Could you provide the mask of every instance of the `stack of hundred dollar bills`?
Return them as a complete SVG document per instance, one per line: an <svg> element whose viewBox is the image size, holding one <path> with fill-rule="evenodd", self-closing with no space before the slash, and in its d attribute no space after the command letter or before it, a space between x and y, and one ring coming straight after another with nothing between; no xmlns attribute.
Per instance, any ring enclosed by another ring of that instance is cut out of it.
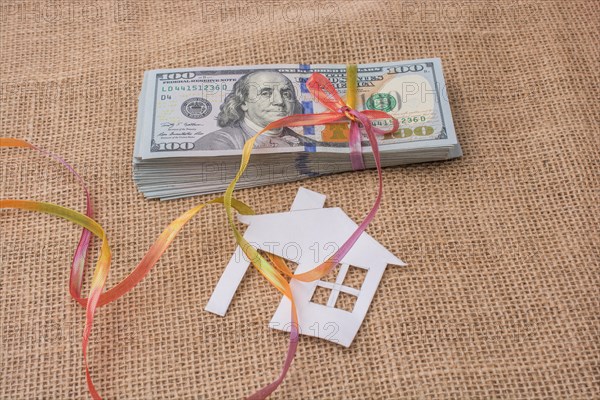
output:
<svg viewBox="0 0 600 400"><path fill-rule="evenodd" d="M146 71L144 78L139 104L133 164L133 178L140 191L148 198L172 199L197 195L223 192L239 169L243 144L269 123L292 114L330 112L306 89L306 82L313 72L319 72L329 79L343 98L346 92L346 65L296 65L266 65L241 67L195 68ZM358 65L358 95L356 109L361 110L381 110L398 119L400 127L397 131L378 138L382 165L387 166L451 159L462 155L455 132L440 59L422 60ZM264 133L256 141L249 166L236 187L243 188L273 184L352 170L349 154L348 139L349 123L341 122L335 124L278 129ZM363 158L367 168L375 168L375 163L367 136L363 131ZM381 128L391 127L391 119L373 122Z"/></svg>

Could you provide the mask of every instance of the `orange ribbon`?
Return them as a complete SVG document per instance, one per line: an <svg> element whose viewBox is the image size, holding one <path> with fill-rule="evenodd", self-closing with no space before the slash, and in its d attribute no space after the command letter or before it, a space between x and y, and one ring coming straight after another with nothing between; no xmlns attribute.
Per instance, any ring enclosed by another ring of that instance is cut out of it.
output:
<svg viewBox="0 0 600 400"><path fill-rule="evenodd" d="M326 113L294 115L283 118L270 124L246 142L242 154L240 169L222 197L197 206L189 210L176 219L166 228L132 272L116 286L102 293L111 263L111 254L105 232L100 225L91 218L93 214L88 190L81 178L70 165L59 157L19 139L6 138L0 140L0 147L21 147L35 149L59 161L74 174L86 193L87 207L85 215L54 204L22 200L0 200L0 208L15 208L51 214L81 225L84 229L72 263L70 287L70 293L77 302L86 308L86 322L82 342L88 388L94 399L101 399L93 384L87 362L87 347L96 309L117 299L135 287L147 274L187 222L208 204L220 203L224 205L233 233L238 243L260 273L285 296L291 300L292 320L288 352L281 372L276 380L254 393L249 399L264 399L278 387L285 377L296 352L298 340L298 322L296 309L289 283L281 274L303 281L313 281L326 275L347 253L374 217L381 202L383 188L381 166L376 136L390 132L377 129L370 124L372 119L393 119L392 133L398 129L398 121L384 112L368 110L359 112L344 102L327 78L315 72L307 82L307 87L316 100L325 105L331 111ZM378 173L379 183L378 195L372 208L363 221L338 251L322 264L303 274L294 275L281 258L271 254L267 254L272 264L265 260L256 249L249 244L235 226L233 218L233 209L243 214L254 214L251 208L233 198L233 189L247 166L256 138L266 131L286 126L291 127L334 123L349 120L351 125L349 142L352 164L355 169L363 168L360 127L364 128L370 142ZM92 233L102 239L102 246L94 274L88 299L80 296L85 257ZM356 89L356 66L350 66L348 70L348 96L350 105L354 106Z"/></svg>

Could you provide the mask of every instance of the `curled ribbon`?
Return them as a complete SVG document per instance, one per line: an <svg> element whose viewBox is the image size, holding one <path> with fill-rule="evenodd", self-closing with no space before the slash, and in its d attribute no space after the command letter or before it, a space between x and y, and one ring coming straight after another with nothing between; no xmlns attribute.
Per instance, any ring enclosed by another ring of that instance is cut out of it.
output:
<svg viewBox="0 0 600 400"><path fill-rule="evenodd" d="M225 192L224 196L192 208L173 221L161 234L132 272L117 285L103 293L111 262L111 252L105 232L99 224L92 219L93 215L89 192L83 180L70 165L59 157L19 139L6 138L0 139L0 147L18 147L35 149L57 160L73 173L86 193L86 214L53 204L26 200L0 200L0 208L14 208L45 213L66 219L84 228L72 262L70 278L70 294L80 304L86 308L86 322L82 339L82 347L86 372L86 379L91 396L95 399L101 399L92 381L87 360L87 348L96 309L118 299L136 286L156 263L185 224L207 205L219 203L223 204L236 241L260 273L278 290L291 301L291 320L290 339L287 354L280 375L273 381L247 398L255 400L267 398L282 382L288 371L296 352L299 337L296 307L289 284L282 274L306 282L319 279L328 273L348 252L374 217L380 205L383 192L382 173L376 136L396 131L399 122L385 112L371 110L355 111L357 80L357 69L355 65L350 65L347 72L348 104L343 101L329 80L321 74L313 73L306 84L313 97L327 107L330 113L292 115L271 123L245 143L239 170ZM242 214L255 214L251 208L233 197L233 190L247 166L256 138L267 131L281 127L305 126L335 123L342 121L350 121L349 147L353 169L363 169L360 126L366 131L372 150L378 173L378 193L374 205L356 230L338 250L323 263L304 273L295 276L281 257L267 253L270 263L252 246L243 237L234 224L233 209ZM88 298L80 297L86 255L92 233L103 241L96 265ZM372 126L371 119L392 119L393 127L388 131L380 130Z"/></svg>

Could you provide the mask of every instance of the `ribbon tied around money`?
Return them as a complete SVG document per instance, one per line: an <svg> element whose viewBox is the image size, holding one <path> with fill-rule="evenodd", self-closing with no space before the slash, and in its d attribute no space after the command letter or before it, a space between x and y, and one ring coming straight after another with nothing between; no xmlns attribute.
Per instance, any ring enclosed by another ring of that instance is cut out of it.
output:
<svg viewBox="0 0 600 400"><path fill-rule="evenodd" d="M233 233L237 243L260 273L278 290L291 301L292 308L290 338L287 354L280 374L274 381L255 392L247 399L263 399L270 395L283 381L295 355L299 337L296 307L287 277L306 282L320 279L336 266L352 247L375 216L381 202L383 191L383 179L378 146L376 136L397 131L399 125L397 120L385 112L372 110L359 111L355 110L357 89L357 65L349 65L347 71L347 101L343 100L328 79L319 73L313 73L306 83L309 92L331 112L316 114L299 114L286 117L271 123L245 143L239 170L222 197L214 199L188 210L173 221L161 234L131 273L111 289L103 291L111 263L111 251L104 229L93 219L93 211L89 191L80 175L63 159L20 139L0 138L0 147L18 147L36 150L58 161L73 174L84 190L86 197L86 214L56 204L26 200L0 199L0 208L13 208L49 214L68 220L84 228L72 262L69 287L70 295L86 309L86 320L82 340L82 347L88 388L93 399L102 399L93 384L87 360L87 349L96 309L116 300L134 288L148 273L188 221L209 204L223 204ZM234 187L247 167L256 139L263 133L276 128L328 124L350 122L349 143L352 165L355 170L364 169L361 135L361 126L366 131L378 172L378 192L374 205L355 231L339 249L323 263L304 273L294 275L283 259L267 252L268 261L249 243L237 229L234 222L233 210L246 215L255 214L251 208L233 197ZM92 235L97 236L102 242L88 297L81 297L86 256ZM391 130L384 130L373 127L373 119L392 120Z"/></svg>

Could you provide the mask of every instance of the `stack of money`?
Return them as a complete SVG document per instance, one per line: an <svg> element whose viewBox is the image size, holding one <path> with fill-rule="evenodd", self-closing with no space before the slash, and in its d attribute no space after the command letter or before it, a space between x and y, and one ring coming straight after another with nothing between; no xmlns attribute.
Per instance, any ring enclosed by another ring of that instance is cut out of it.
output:
<svg viewBox="0 0 600 400"><path fill-rule="evenodd" d="M346 65L261 65L245 67L196 68L146 71L144 78L139 104L133 164L133 178L140 191L148 198L172 199L197 195L223 192L239 169L242 149L246 141L271 122L293 114L329 112L306 88L306 82L313 72L319 72L329 79L343 98L346 92ZM444 160L461 156L461 150L456 137L440 59L426 59L413 61L358 65L358 110L381 110L398 119L400 127L397 131L378 138L382 164L387 167L410 163ZM280 129L264 133L256 141L249 166L236 187L243 188L279 183L352 170L348 144L349 122L333 124ZM376 168L368 137L363 132L363 158L367 168ZM381 128L391 127L391 119L373 121Z"/></svg>

